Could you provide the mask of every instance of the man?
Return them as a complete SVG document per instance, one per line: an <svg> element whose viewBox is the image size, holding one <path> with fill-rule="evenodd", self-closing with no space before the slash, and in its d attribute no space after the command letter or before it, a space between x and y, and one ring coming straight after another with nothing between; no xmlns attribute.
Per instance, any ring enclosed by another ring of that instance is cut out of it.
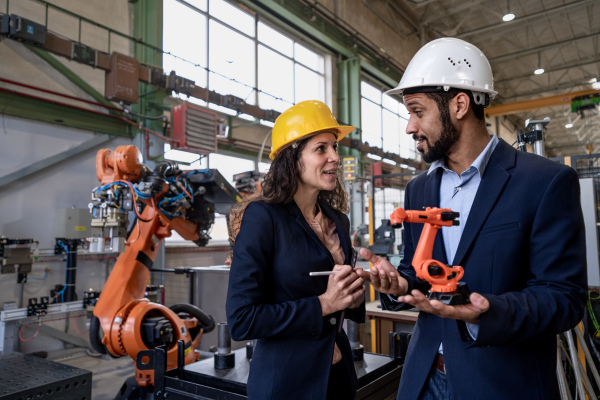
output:
<svg viewBox="0 0 600 400"><path fill-rule="evenodd" d="M429 284L416 278L411 262L424 224L404 224L404 257L397 270L389 262L362 248L361 255L373 264L370 272L358 272L380 292L383 308L391 310L417 307L420 312L410 343L398 393L398 400L429 399L551 399L559 397L556 376L556 335L573 327L582 319L587 290L584 228L579 197L579 182L575 170L539 156L518 151L486 130L484 109L495 94L491 69L485 56L475 46L455 38L443 38L428 43L412 59L398 87L387 93L401 93L410 116L406 132L417 141L417 148L431 168L407 184L404 208L418 210L428 207L449 208L460 213L459 226L442 228L435 240L433 258L447 264L463 266L465 273L463 280L472 291L469 304L449 306L427 298Z"/></svg>

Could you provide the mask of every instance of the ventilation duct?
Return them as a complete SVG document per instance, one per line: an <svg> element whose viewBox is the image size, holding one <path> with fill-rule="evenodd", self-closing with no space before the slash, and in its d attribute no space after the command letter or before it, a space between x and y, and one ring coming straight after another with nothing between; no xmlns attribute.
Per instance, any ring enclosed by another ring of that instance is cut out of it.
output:
<svg viewBox="0 0 600 400"><path fill-rule="evenodd" d="M172 113L172 137L176 141L171 148L201 154L217 153L217 113L203 108L186 103L174 107Z"/></svg>

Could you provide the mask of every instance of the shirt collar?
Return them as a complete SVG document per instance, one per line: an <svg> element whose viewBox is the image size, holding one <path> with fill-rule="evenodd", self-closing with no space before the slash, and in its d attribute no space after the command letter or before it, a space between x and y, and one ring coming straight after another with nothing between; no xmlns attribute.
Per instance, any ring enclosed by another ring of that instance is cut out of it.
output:
<svg viewBox="0 0 600 400"><path fill-rule="evenodd" d="M482 177L488 162L499 140L493 133L490 136L491 139L485 148L471 165L470 168L473 167L477 169ZM427 174L429 175L438 168L443 168L444 170L448 170L445 161L445 157L442 158L433 162L428 170Z"/></svg>

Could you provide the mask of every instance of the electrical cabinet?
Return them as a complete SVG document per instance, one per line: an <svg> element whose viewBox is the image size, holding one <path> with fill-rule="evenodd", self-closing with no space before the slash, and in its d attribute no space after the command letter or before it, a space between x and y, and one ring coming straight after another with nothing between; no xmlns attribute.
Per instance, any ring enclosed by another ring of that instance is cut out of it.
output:
<svg viewBox="0 0 600 400"><path fill-rule="evenodd" d="M586 240L587 272L588 272L588 286L593 287L600 287L600 273L598 237L598 224L596 210L596 200L594 182L592 178L580 179L581 204L584 217Z"/></svg>

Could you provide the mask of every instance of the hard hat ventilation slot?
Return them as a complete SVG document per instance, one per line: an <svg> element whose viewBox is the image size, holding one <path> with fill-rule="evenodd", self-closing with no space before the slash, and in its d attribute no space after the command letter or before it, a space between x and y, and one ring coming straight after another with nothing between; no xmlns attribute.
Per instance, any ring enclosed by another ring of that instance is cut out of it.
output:
<svg viewBox="0 0 600 400"><path fill-rule="evenodd" d="M450 57L448 57L449 62L454 66L456 66L457 63L460 64L464 62L470 69L471 67L471 65L466 59L455 61Z"/></svg>

